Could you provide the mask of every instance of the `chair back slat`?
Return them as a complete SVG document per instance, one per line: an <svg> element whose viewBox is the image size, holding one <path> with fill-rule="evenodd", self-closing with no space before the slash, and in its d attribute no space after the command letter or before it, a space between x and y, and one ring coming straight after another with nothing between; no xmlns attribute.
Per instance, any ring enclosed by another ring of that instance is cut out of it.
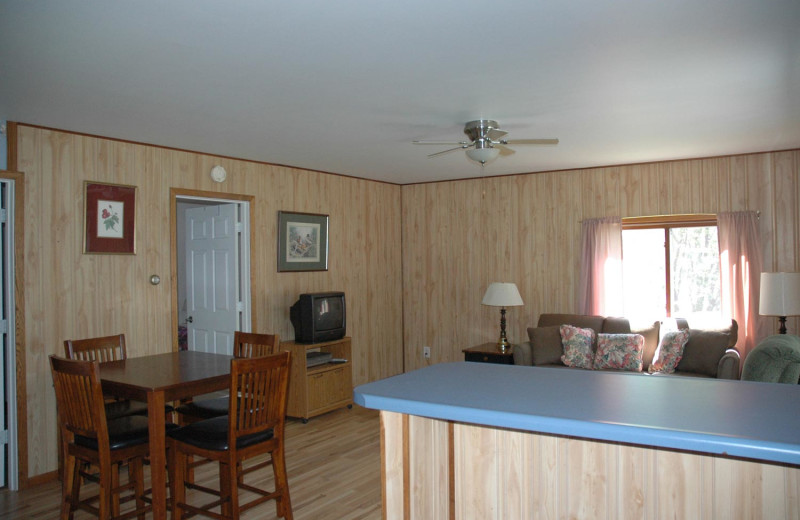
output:
<svg viewBox="0 0 800 520"><path fill-rule="evenodd" d="M271 428L282 432L285 421L285 415L287 403L290 352L283 352L265 357L233 359L231 363L230 421L229 434L231 446L235 446L235 439L242 436L267 430Z"/></svg>
<svg viewBox="0 0 800 520"><path fill-rule="evenodd" d="M127 355L124 334L76 340L66 340L64 343L66 358L74 360L93 361L97 361L101 363L126 359Z"/></svg>
<svg viewBox="0 0 800 520"><path fill-rule="evenodd" d="M94 361L70 360L51 355L50 359L55 391L60 428L65 436L69 433L97 439L99 446L108 443L108 437L104 401L99 374L99 363Z"/></svg>
<svg viewBox="0 0 800 520"><path fill-rule="evenodd" d="M272 355L278 352L280 341L279 335L268 334L248 333L236 331L234 337L234 356L238 358L247 358L260 357Z"/></svg>

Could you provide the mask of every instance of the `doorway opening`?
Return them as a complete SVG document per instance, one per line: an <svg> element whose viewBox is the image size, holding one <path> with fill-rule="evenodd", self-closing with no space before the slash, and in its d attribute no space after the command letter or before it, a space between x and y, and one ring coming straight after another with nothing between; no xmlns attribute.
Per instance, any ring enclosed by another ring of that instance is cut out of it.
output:
<svg viewBox="0 0 800 520"><path fill-rule="evenodd" d="M233 333L238 330L246 332L252 330L250 261L251 239L250 212L253 197L228 194L171 189L173 230L172 239L173 276L172 282L173 350L194 350L232 355Z"/></svg>

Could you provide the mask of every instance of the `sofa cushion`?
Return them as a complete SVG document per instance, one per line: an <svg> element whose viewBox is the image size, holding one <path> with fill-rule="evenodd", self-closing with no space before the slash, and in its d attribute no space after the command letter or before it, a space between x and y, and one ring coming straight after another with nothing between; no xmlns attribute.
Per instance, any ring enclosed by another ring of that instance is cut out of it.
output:
<svg viewBox="0 0 800 520"><path fill-rule="evenodd" d="M597 337L597 346L593 366L594 370L613 369L642 372L642 354L644 342L644 336L637 334L612 334L600 333Z"/></svg>
<svg viewBox="0 0 800 520"><path fill-rule="evenodd" d="M615 317L608 317L603 320L602 330L598 331L599 332L610 334L631 334L631 328L628 318Z"/></svg>
<svg viewBox="0 0 800 520"><path fill-rule="evenodd" d="M596 333L602 331L604 317L600 316L595 316L571 314L543 314L539 316L538 327L553 326L558 326L566 324L581 328L592 328Z"/></svg>
<svg viewBox="0 0 800 520"><path fill-rule="evenodd" d="M710 379L711 377L705 374L694 373L688 372L682 372L676 371L672 373L660 372L656 372L648 374L649 376L680 377L692 378L703 379Z"/></svg>
<svg viewBox="0 0 800 520"><path fill-rule="evenodd" d="M654 373L656 372L673 373L681 360L688 340L689 334L688 328L677 331L669 331L664 334L657 349L652 364L648 367L648 372Z"/></svg>
<svg viewBox="0 0 800 520"><path fill-rule="evenodd" d="M738 323L732 319L728 322L727 320L717 321L710 323L706 323L702 324L694 323L694 327L685 319L676 317L675 322L678 328L700 329L710 331L716 331L728 335L728 348L734 348L738 339Z"/></svg>
<svg viewBox="0 0 800 520"><path fill-rule="evenodd" d="M716 378L718 364L728 347L730 340L730 334L716 330L691 329L684 351L683 356L677 366L677 371L684 372L693 372L707 375Z"/></svg>
<svg viewBox="0 0 800 520"><path fill-rule="evenodd" d="M571 367L590 369L593 367L594 347L596 340L596 334L594 330L590 328L582 328L569 325L561 325L560 332L563 349L563 354L561 359L564 364Z"/></svg>
<svg viewBox="0 0 800 520"><path fill-rule="evenodd" d="M727 348L734 348L737 342L738 336L738 324L735 320L731 320L731 322L729 326L718 327L708 328L709 327L702 329L708 331L719 332L726 335L728 339Z"/></svg>
<svg viewBox="0 0 800 520"><path fill-rule="evenodd" d="M738 338L738 323L732 319L731 321L731 325L725 329L720 329L720 332L726 332L729 336L728 348L734 348L737 342Z"/></svg>
<svg viewBox="0 0 800 520"><path fill-rule="evenodd" d="M651 324L637 324L631 326L631 332L637 334L644 336L644 342L642 358L643 364L643 370L647 370L650 366L652 364L656 349L658 348L659 342L660 321L656 321Z"/></svg>
<svg viewBox="0 0 800 520"><path fill-rule="evenodd" d="M531 345L532 365L536 366L556 364L561 365L561 357L563 353L562 342L560 332L560 326L549 326L547 327L527 328Z"/></svg>

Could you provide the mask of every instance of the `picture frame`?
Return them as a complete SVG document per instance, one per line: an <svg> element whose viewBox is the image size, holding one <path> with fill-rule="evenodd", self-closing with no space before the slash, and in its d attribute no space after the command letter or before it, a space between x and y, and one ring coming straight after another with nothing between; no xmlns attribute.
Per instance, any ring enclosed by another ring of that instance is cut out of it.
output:
<svg viewBox="0 0 800 520"><path fill-rule="evenodd" d="M84 254L135 254L135 246L136 186L106 183L91 181L84 181L84 187L85 213L84 218Z"/></svg>
<svg viewBox="0 0 800 520"><path fill-rule="evenodd" d="M324 271L328 271L328 227L329 219L328 215L320 214L278 211L278 272Z"/></svg>

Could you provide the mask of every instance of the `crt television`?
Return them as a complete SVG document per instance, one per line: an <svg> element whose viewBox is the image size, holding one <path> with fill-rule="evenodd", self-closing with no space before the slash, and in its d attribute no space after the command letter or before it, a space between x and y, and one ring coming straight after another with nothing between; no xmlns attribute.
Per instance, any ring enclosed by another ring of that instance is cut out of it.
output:
<svg viewBox="0 0 800 520"><path fill-rule="evenodd" d="M290 318L295 331L295 341L299 343L315 343L338 340L345 336L346 320L345 294L341 292L318 293L302 294L290 310Z"/></svg>

